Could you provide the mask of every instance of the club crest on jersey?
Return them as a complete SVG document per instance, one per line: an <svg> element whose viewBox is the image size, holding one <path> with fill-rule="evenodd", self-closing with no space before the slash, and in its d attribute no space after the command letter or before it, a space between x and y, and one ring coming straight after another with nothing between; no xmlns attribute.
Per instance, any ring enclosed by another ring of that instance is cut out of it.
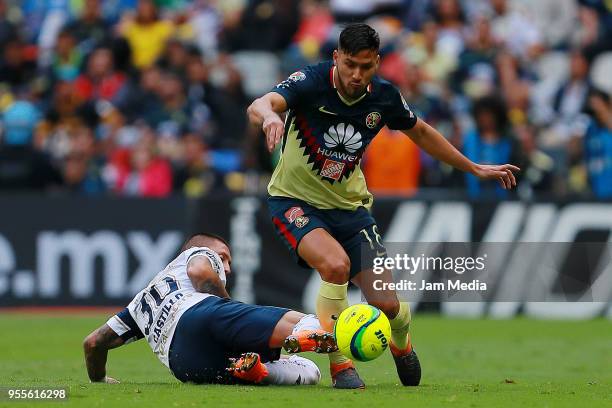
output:
<svg viewBox="0 0 612 408"><path fill-rule="evenodd" d="M293 223L296 219L304 215L304 212L301 207L295 206L297 207L292 207L285 212L285 218L290 222L288 223Z"/></svg>
<svg viewBox="0 0 612 408"><path fill-rule="evenodd" d="M367 115L366 120L366 126L370 129L374 129L379 123L381 119L381 114L378 112L372 112Z"/></svg>
<svg viewBox="0 0 612 408"><path fill-rule="evenodd" d="M298 216L295 220L295 225L297 228L301 228L308 224L309 220L310 219L306 216Z"/></svg>
<svg viewBox="0 0 612 408"><path fill-rule="evenodd" d="M345 164L341 162L339 162L332 160L326 159L321 170L320 175L323 177L329 178L338 181L342 174Z"/></svg>
<svg viewBox="0 0 612 408"><path fill-rule="evenodd" d="M306 75L301 71L297 71L293 73L287 78L291 81L295 82L302 81L306 79Z"/></svg>

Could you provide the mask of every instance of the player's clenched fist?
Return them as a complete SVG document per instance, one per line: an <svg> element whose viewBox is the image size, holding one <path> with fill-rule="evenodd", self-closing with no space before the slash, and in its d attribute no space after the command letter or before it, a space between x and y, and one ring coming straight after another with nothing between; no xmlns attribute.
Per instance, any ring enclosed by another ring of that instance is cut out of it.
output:
<svg viewBox="0 0 612 408"><path fill-rule="evenodd" d="M281 119L276 115L270 115L265 118L263 123L262 128L266 136L267 147L270 152L272 152L277 144L279 143L283 135L284 131L284 125Z"/></svg>

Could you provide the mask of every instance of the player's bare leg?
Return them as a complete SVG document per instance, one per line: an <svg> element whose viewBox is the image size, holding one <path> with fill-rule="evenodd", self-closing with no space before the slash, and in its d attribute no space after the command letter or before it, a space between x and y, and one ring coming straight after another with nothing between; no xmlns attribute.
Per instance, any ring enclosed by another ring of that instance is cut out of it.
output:
<svg viewBox="0 0 612 408"><path fill-rule="evenodd" d="M302 238L297 249L298 255L320 274L322 282L317 299L317 315L324 331L333 332L334 320L348 306L347 289L350 272L350 259L340 244L324 228L318 228L311 231ZM351 361L339 352L334 352L329 354L333 386L337 388L346 388L351 389L366 387L359 377Z"/></svg>
<svg viewBox="0 0 612 408"><path fill-rule="evenodd" d="M351 281L360 288L368 303L380 309L386 314L390 321L392 331L392 335L390 347L396 366L399 377L403 385L410 386L414 386L419 385L421 377L421 369L419 360L413 348L409 331L411 319L410 308L408 302L399 302L395 290L378 290L374 289L374 280L381 280L388 283L393 282L391 271L386 270L381 274L375 274L370 270L365 270L356 275Z"/></svg>
<svg viewBox="0 0 612 408"><path fill-rule="evenodd" d="M315 315L310 314L303 316L295 326L291 335L286 338L283 344L283 348L289 353L297 353L311 351L321 353L330 353L338 350L336 342L332 333L323 331L320 322Z"/></svg>
<svg viewBox="0 0 612 408"><path fill-rule="evenodd" d="M295 311L289 311L278 321L269 340L269 346L272 348L280 348L283 346L285 339L289 336L293 334L294 329L296 325L306 315L302 313Z"/></svg>

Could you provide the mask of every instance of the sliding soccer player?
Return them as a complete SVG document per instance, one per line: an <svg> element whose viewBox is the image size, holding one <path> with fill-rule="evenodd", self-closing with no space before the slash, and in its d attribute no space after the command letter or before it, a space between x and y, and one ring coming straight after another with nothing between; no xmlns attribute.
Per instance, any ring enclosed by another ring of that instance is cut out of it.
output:
<svg viewBox="0 0 612 408"><path fill-rule="evenodd" d="M93 382L116 383L115 379L106 375L106 363L109 350L145 337L158 359L181 381L199 383L234 383L237 379L252 383L287 384L317 384L320 378L318 367L310 360L297 356L280 358L280 349L284 344L291 345L295 335L303 339L298 348L288 348L289 352L308 351L326 352L337 349L332 335L322 331L315 316L277 307L251 305L231 300L225 288L226 278L231 272L231 255L229 246L223 238L210 234L198 234L189 239L182 248L183 252L152 280L143 290L139 292L125 309L112 317L103 325L88 336L84 342L85 359L89 378Z"/></svg>

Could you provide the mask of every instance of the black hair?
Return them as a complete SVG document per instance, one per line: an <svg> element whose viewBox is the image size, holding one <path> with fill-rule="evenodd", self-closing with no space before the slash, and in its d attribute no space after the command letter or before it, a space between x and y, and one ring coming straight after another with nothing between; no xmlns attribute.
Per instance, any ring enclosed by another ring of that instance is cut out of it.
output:
<svg viewBox="0 0 612 408"><path fill-rule="evenodd" d="M508 125L507 107L503 99L496 95L488 95L490 96L485 96L475 101L472 113L475 119L482 113L487 112L491 113L495 118L498 132L503 132Z"/></svg>
<svg viewBox="0 0 612 408"><path fill-rule="evenodd" d="M197 246L206 245L203 241L210 240L217 240L222 242L229 248L230 246L227 240L221 236L213 233L207 232L199 232L191 235L185 242L181 247L181 251L184 251L192 247Z"/></svg>
<svg viewBox="0 0 612 408"><path fill-rule="evenodd" d="M430 3L430 13L429 13L436 23L439 24L442 22L442 16L440 12L440 0ZM456 0L456 4L458 8L458 19L464 24L467 20L466 15L462 1Z"/></svg>
<svg viewBox="0 0 612 408"><path fill-rule="evenodd" d="M380 41L378 33L373 28L366 24L362 23L352 23L345 27L340 34L338 44L338 49L344 51L350 55L354 55L364 50L368 50L379 51Z"/></svg>
<svg viewBox="0 0 612 408"><path fill-rule="evenodd" d="M588 96L585 102L583 107L582 112L588 115L594 119L597 123L601 125L599 119L595 113L595 111L592 107L590 102L591 98L596 97L601 98L605 103L610 104L612 98L607 92L593 86L589 91Z"/></svg>

